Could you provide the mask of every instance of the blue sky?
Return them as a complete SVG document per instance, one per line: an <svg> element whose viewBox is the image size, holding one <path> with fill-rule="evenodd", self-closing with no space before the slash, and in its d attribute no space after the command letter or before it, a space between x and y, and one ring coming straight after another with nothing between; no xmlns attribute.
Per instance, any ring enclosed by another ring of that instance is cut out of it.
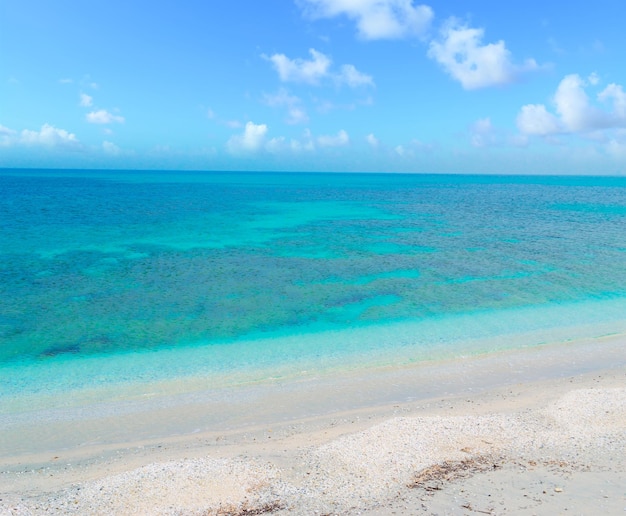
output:
<svg viewBox="0 0 626 516"><path fill-rule="evenodd" d="M626 174L626 38L623 31L626 3L622 0L551 2L501 2L482 0L416 2L409 0L231 0L159 2L116 0L0 0L0 167L55 167L227 170L271 170L477 173Z"/></svg>

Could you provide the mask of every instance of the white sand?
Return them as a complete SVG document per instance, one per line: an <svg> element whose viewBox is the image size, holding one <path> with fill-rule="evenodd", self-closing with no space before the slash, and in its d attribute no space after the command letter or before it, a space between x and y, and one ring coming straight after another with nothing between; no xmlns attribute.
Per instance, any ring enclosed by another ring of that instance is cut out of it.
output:
<svg viewBox="0 0 626 516"><path fill-rule="evenodd" d="M182 435L130 443L123 442L26 455L7 456L0 479L1 491L0 514L200 514L380 514L626 514L626 340L613 340L611 359L585 373L582 348L569 348L564 362L581 364L580 372L563 377L558 371L523 381L512 373L509 380L479 389L468 377L466 391L446 394L451 383L445 381L439 395L405 397L416 401L363 406L355 397L353 410L325 411L313 417L288 419L273 406L266 409L275 415L274 421L226 431ZM528 351L540 363L546 363L555 349ZM406 369L388 374L402 384ZM477 376L479 367L473 361L466 370ZM495 365L486 357L487 371ZM333 385L350 387L338 379Z"/></svg>

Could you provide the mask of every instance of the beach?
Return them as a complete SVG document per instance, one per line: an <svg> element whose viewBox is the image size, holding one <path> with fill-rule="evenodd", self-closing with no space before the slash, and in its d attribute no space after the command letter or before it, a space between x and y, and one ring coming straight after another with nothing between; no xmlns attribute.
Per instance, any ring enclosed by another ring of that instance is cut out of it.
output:
<svg viewBox="0 0 626 516"><path fill-rule="evenodd" d="M6 236L1 255L0 343L0 514L196 514L201 515L306 514L598 514L624 513L626 334L625 250L626 183L620 177L459 176L364 174L192 173L125 171L15 170L0 176L4 196L0 218Z"/></svg>
<svg viewBox="0 0 626 516"><path fill-rule="evenodd" d="M58 410L55 417L41 409L3 426L3 443L12 442L14 452L3 446L0 514L476 514L622 514L626 506L626 336L615 335L444 361L331 374L243 386L222 394L196 392L193 396L154 394L150 400L127 400L116 414L102 405L83 406L79 412ZM228 407L220 424L214 413Z"/></svg>

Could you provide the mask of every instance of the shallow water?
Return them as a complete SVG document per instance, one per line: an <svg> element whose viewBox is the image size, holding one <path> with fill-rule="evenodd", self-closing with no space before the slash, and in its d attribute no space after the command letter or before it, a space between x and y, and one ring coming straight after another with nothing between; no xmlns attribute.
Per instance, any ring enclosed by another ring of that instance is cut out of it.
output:
<svg viewBox="0 0 626 516"><path fill-rule="evenodd" d="M588 178L334 174L231 174L0 170L0 225L2 233L0 272L0 398L15 410L14 397L59 403L59 394L72 390L105 390L111 387L197 377L203 386L234 384L320 371L436 359L622 331L626 304L626 178Z"/></svg>

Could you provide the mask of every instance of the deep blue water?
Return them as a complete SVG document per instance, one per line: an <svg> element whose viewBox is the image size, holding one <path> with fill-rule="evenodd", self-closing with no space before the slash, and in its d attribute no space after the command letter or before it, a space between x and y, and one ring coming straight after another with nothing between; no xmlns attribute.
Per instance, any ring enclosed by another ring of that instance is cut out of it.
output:
<svg viewBox="0 0 626 516"><path fill-rule="evenodd" d="M258 364L259 346L264 346L264 366L305 356L323 363L346 350L358 356L360 342L347 337L359 331L384 331L385 339L362 342L363 350L381 349L391 360L395 352L393 327L404 329L397 343L448 346L463 338L489 338L508 329L514 333L535 330L536 314L559 311L554 326L619 319L626 296L626 178L345 174L195 173L116 171L22 171L0 170L0 363L10 368L86 362L138 351L160 350L202 357L206 362L228 355L219 365L221 371ZM469 329L477 320L492 321L480 329Z"/></svg>

